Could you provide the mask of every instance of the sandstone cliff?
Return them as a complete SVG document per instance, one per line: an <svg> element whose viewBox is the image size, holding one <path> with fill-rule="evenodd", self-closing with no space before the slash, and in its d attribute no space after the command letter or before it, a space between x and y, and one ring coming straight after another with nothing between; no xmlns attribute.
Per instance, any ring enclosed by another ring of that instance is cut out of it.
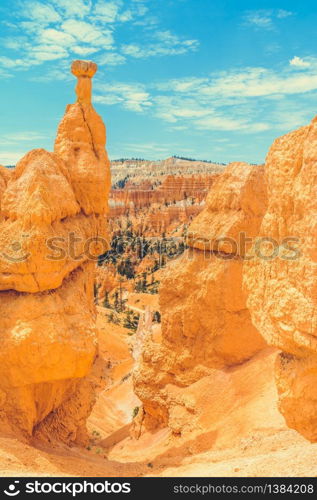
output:
<svg viewBox="0 0 317 500"><path fill-rule="evenodd" d="M166 177L170 175L176 177L183 178L187 176L198 175L204 176L217 174L222 172L225 168L224 164L175 157L171 157L163 160L154 161L135 159L112 160L111 165L112 181L114 186L121 181L125 180L127 185L135 186L138 185L144 188L150 184L153 185L156 181L163 182Z"/></svg>
<svg viewBox="0 0 317 500"><path fill-rule="evenodd" d="M209 191L219 174L211 173L179 176L165 174L162 179L158 175L156 178L154 170L152 181L143 178L139 183L127 182L123 189L111 189L109 202L110 206L109 219L111 228L115 229L119 222L123 225L126 217L132 222L134 229L147 236L156 236L164 233L169 234L178 229L181 234L185 224L189 224L204 208L205 200Z"/></svg>
<svg viewBox="0 0 317 500"><path fill-rule="evenodd" d="M147 207L154 203L163 204L169 204L189 198L194 198L197 204L205 199L218 174L207 174L205 175L195 175L180 177L182 176L167 175L157 187L154 182L152 183L143 181L137 184L127 183L124 189L113 189L110 194L110 198L114 207L123 204L127 214L131 208L135 210Z"/></svg>
<svg viewBox="0 0 317 500"><path fill-rule="evenodd" d="M154 342L149 335L145 341L142 355L139 360L134 375L136 393L143 402L145 414L144 419L145 425L150 428L159 425L168 425L177 433L183 432L188 426L188 422L194 422L195 408L191 394L177 388L187 388L214 372L216 380L226 369L247 360L264 347L265 343L253 325L246 304L246 296L242 289L243 252L240 246L228 249L223 238L231 236L236 241L240 232L255 236L259 229L266 205L266 193L263 167L239 163L229 165L216 181L207 199L206 207L189 228L189 248L182 257L167 266L160 288L160 302L162 317L162 344Z"/></svg>
<svg viewBox="0 0 317 500"><path fill-rule="evenodd" d="M317 200L316 144L317 138L317 118L311 124L277 139L273 144L266 159L265 171L268 185L268 206L259 233L260 238L253 247L250 254L253 258L245 263L244 277L245 285L248 292L248 305L254 324L269 344L282 350L276 365L276 378L279 395L279 405L288 425L313 441L317 440L317 279L317 232L316 228Z"/></svg>
<svg viewBox="0 0 317 500"><path fill-rule="evenodd" d="M93 62L75 61L71 71L78 77L77 102L67 107L65 115L59 126L54 153L39 149L27 153L12 172L0 168L0 307L1 311L0 406L3 425L20 436L37 435L49 439L58 437L67 442L84 440L85 420L93 401L93 392L87 379L97 352L93 295L94 256L105 251L106 243L99 238L107 236L105 215L110 184L109 163L105 148L105 126L91 105L91 79L97 68Z"/></svg>

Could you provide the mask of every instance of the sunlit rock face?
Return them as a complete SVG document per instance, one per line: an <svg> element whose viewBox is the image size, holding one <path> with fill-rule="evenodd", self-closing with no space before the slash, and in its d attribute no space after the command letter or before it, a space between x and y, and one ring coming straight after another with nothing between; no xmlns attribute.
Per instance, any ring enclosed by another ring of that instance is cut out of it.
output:
<svg viewBox="0 0 317 500"><path fill-rule="evenodd" d="M1 312L0 397L1 420L16 434L22 436L34 435L77 442L85 440L85 420L93 401L93 390L88 378L97 350L93 293L94 258L105 251L107 244L106 210L110 183L109 162L105 148L105 126L91 104L91 78L98 68L93 62L75 61L71 70L78 78L76 103L68 106L58 129L54 153L39 149L32 150L22 158L12 172L0 166L0 308Z"/></svg>
<svg viewBox="0 0 317 500"><path fill-rule="evenodd" d="M206 200L206 206L189 227L188 249L180 258L168 265L160 286L160 304L162 316L162 343L158 344L149 338L145 342L142 356L135 371L134 378L137 395L144 403L144 421L147 426L168 425L173 429L180 429L179 420L181 414L184 429L191 417L192 410L182 398L177 399L177 389L191 386L206 376L244 362L250 358L265 346L265 342L252 323L246 304L246 296L242 288L242 278L245 250L239 241L240 232L252 238L257 235L266 206L266 192L263 167L239 163L228 166L215 182ZM172 419L177 413L177 425ZM175 412L175 406L182 407Z"/></svg>
<svg viewBox="0 0 317 500"><path fill-rule="evenodd" d="M268 205L259 233L261 238L265 238L261 245L261 255L246 262L244 270L244 280L248 298L247 302L253 322L268 344L283 350L276 364L276 379L279 396L279 405L288 425L313 441L317 441L317 246L317 172L316 163L317 141L317 121L315 117L311 124L277 139L273 144L268 154L265 167L268 190ZM255 247L251 250L255 253Z"/></svg>

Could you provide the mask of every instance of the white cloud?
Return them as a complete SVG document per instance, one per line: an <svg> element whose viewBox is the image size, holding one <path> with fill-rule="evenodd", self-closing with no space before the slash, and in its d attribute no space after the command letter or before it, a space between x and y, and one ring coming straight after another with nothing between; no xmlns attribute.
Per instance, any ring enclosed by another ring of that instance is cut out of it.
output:
<svg viewBox="0 0 317 500"><path fill-rule="evenodd" d="M127 110L138 112L142 112L152 106L150 95L145 89L142 84L131 84L118 82L114 84L96 84L95 89L100 93L94 97L94 101L99 103L109 105L120 104Z"/></svg>
<svg viewBox="0 0 317 500"><path fill-rule="evenodd" d="M277 12L277 18L284 19L282 18L286 18L293 15L293 12L285 10L286 9L279 9Z"/></svg>
<svg viewBox="0 0 317 500"><path fill-rule="evenodd" d="M275 23L277 20L284 19L294 14L293 12L282 9L260 9L256 10L247 11L244 16L244 20L245 24L255 27L256 29L275 30Z"/></svg>
<svg viewBox="0 0 317 500"><path fill-rule="evenodd" d="M123 45L122 50L124 54L134 57L138 58L138 57L142 58L144 53L142 48L135 44L125 44L127 45Z"/></svg>
<svg viewBox="0 0 317 500"><path fill-rule="evenodd" d="M305 60L297 56L294 56L289 62L291 66L294 66L298 68L307 68L311 66L311 62Z"/></svg>
<svg viewBox="0 0 317 500"><path fill-rule="evenodd" d="M12 78L13 75L9 71L5 69L0 67L0 77L4 79L11 78ZM0 64L1 66L1 62Z"/></svg>
<svg viewBox="0 0 317 500"><path fill-rule="evenodd" d="M120 7L122 4L122 2L107 1L107 2L103 0L98 0L95 6L94 10L94 14L96 18L103 21L107 23L113 23L118 17Z"/></svg>
<svg viewBox="0 0 317 500"><path fill-rule="evenodd" d="M102 48L111 48L113 43L113 38L112 34L109 30L101 29L94 25L80 20L70 19L62 23L61 27L63 31L71 35L75 38L81 42L90 44L89 43L97 45L102 46Z"/></svg>
<svg viewBox="0 0 317 500"><path fill-rule="evenodd" d="M124 0L97 0L96 4L93 10L94 18L107 23L121 22L122 23L132 21L136 18L144 17L148 9L142 3L138 4L134 4L130 2L129 8L125 9Z"/></svg>
<svg viewBox="0 0 317 500"><path fill-rule="evenodd" d="M75 44L76 40L75 39L72 35L61 30L54 29L52 28L47 28L49 29L45 29L40 32L40 42L47 44L53 43L54 44L59 44L63 46L68 46L68 47Z"/></svg>
<svg viewBox="0 0 317 500"><path fill-rule="evenodd" d="M289 111L290 107L290 102L287 103L287 107L285 110L285 106L279 106L276 110L272 112L272 116L271 119L276 129L284 130L288 130L295 129L309 122L312 117L311 112L308 108L304 109L297 109L296 105L291 106L291 112Z"/></svg>
<svg viewBox="0 0 317 500"><path fill-rule="evenodd" d="M120 65L125 63L126 59L125 57L117 53L108 52L99 57L97 62L101 65L110 66L115 66Z"/></svg>
<svg viewBox="0 0 317 500"><path fill-rule="evenodd" d="M54 69L49 69L45 71L40 75L35 75L30 78L31 81L39 82L64 81L68 81L72 80L73 82L73 77L70 73L69 68L65 69L61 68L52 68Z"/></svg>
<svg viewBox="0 0 317 500"><path fill-rule="evenodd" d="M87 46L86 47L84 46L76 45L71 48L71 49L73 53L83 56L89 55L94 53L100 50L100 48L99 47Z"/></svg>
<svg viewBox="0 0 317 500"><path fill-rule="evenodd" d="M181 79L174 79L162 82L155 84L155 88L162 91L173 91L181 93L183 92L186 93L195 90L205 83L208 83L209 79L208 78L188 77Z"/></svg>
<svg viewBox="0 0 317 500"><path fill-rule="evenodd" d="M42 28L47 26L47 22L31 21L22 21L19 23L19 27L21 31L30 37L33 36L33 37L39 33Z"/></svg>
<svg viewBox="0 0 317 500"><path fill-rule="evenodd" d="M43 2L33 0L20 0L19 9L12 12L17 22L5 24L11 29L16 30L16 34L3 39L1 43L8 49L0 59L0 69L2 77L7 77L17 70L24 70L36 65L58 60L62 62L78 56L84 57L94 54L97 62L110 66L116 66L126 63L127 57L140 58L183 54L198 49L198 40L182 39L170 31L159 30L148 32L148 24L152 25L145 0L130 0L127 8L127 3L122 0L47 0ZM132 40L121 49L115 43L116 32L120 24L129 22L133 25L142 20L146 20L144 26L138 28L137 39L141 37L144 41L142 46ZM48 81L50 75L55 76L58 67L46 69L46 73L37 75L37 81Z"/></svg>
<svg viewBox="0 0 317 500"><path fill-rule="evenodd" d="M20 131L12 133L2 134L0 140L0 144L9 144L24 141L29 141L46 139L47 135L40 133L36 131Z"/></svg>
<svg viewBox="0 0 317 500"><path fill-rule="evenodd" d="M63 18L66 15L70 17L76 17L83 18L89 14L91 9L92 4L91 0L51 0L54 5L62 10L63 14Z"/></svg>
<svg viewBox="0 0 317 500"><path fill-rule="evenodd" d="M156 143L152 142L150 143L129 143L125 144L125 149L129 151L134 152L145 154L148 154L152 152L164 154L170 150L171 145L165 146L161 143Z"/></svg>
<svg viewBox="0 0 317 500"><path fill-rule="evenodd" d="M20 49L23 45L23 44L27 43L27 41L26 37L16 37L14 38L4 38L2 41L2 43L6 48L14 50L20 50Z"/></svg>
<svg viewBox="0 0 317 500"><path fill-rule="evenodd" d="M0 153L0 164L5 165L14 165L25 155L25 150L18 151L18 144L22 142L29 142L34 144L37 141L47 139L47 137L45 134L34 131L16 131L18 132L2 134L0 138L0 147L1 147L8 148L3 150L1 148Z"/></svg>
<svg viewBox="0 0 317 500"><path fill-rule="evenodd" d="M206 98L198 93L196 97L190 96L184 97L183 93L180 95L175 94L171 96L158 96L153 99L155 106L154 112L157 117L171 123L189 124L193 128L203 130L243 131L256 132L265 130L269 127L263 123L253 124L245 112L232 108L223 109L217 107L217 102Z"/></svg>
<svg viewBox="0 0 317 500"><path fill-rule="evenodd" d="M132 21L133 17L133 12L130 10L126 10L118 16L118 19L122 22L127 22Z"/></svg>
<svg viewBox="0 0 317 500"><path fill-rule="evenodd" d="M21 151L0 151L0 164L5 165L14 165L22 158L25 153Z"/></svg>
<svg viewBox="0 0 317 500"><path fill-rule="evenodd" d="M13 68L15 69L21 67L28 67L28 65L27 61L24 60L19 58L15 59L12 59L5 56L0 56L0 65L1 65L5 68L9 69Z"/></svg>
<svg viewBox="0 0 317 500"><path fill-rule="evenodd" d="M63 58L68 57L68 53L66 49L63 48L59 45L38 45L33 48L33 50L32 55L35 60L40 61L49 61Z"/></svg>
<svg viewBox="0 0 317 500"><path fill-rule="evenodd" d="M200 93L210 96L227 98L234 97L268 97L277 94L283 95L294 94L298 94L316 89L317 87L317 70L312 71L312 73L298 73L276 72L263 68L246 68L239 71L234 71L224 72L211 78L208 84L203 84L199 86Z"/></svg>
<svg viewBox="0 0 317 500"><path fill-rule="evenodd" d="M173 130L186 127L192 130L219 131L233 131L241 133L258 133L272 129L285 131L306 124L311 114L311 103L316 101L317 81L317 59L311 57L307 59L310 65L303 74L302 67L288 65L275 71L260 67L242 68L238 70L224 71L201 78L197 77L169 80L153 84L131 83L127 85L121 82L98 86L98 95L96 99L100 104L117 105L130 110L149 114L171 124ZM299 105L295 106L293 99L294 94Z"/></svg>
<svg viewBox="0 0 317 500"><path fill-rule="evenodd" d="M210 130L237 131L241 131L249 133L253 133L262 132L270 129L270 124L262 122L258 123L254 123L250 120L232 119L225 116L214 115L195 122L197 127L203 129Z"/></svg>
<svg viewBox="0 0 317 500"><path fill-rule="evenodd" d="M39 22L43 24L47 24L61 21L61 17L55 9L51 5L38 2L27 2L23 4L22 17L25 17L34 21Z"/></svg>
<svg viewBox="0 0 317 500"><path fill-rule="evenodd" d="M229 131L236 130L240 130L246 127L246 123L241 120L237 119L232 119L224 116L220 116L215 114L209 116L195 121L196 126L199 128L209 130L225 130Z"/></svg>
<svg viewBox="0 0 317 500"><path fill-rule="evenodd" d="M257 10L259 11L254 11L248 12L245 16L245 20L246 24L252 25L257 28L267 29L269 30L273 29L273 24L272 13L271 11L263 10Z"/></svg>
<svg viewBox="0 0 317 500"><path fill-rule="evenodd" d="M122 52L126 55L136 58L146 58L154 56L180 55L188 52L197 50L199 45L198 40L181 40L177 35L173 34L169 31L163 31L155 33L154 37L154 42L142 45L132 43L130 44L124 44L122 47Z"/></svg>

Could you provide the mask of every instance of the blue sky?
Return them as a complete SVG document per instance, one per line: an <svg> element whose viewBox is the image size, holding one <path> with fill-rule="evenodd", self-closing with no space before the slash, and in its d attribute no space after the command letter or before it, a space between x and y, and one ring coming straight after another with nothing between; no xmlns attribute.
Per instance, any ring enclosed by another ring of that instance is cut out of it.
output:
<svg viewBox="0 0 317 500"><path fill-rule="evenodd" d="M317 7L310 1L178 0L68 0L25 1L2 0L0 7L1 24L0 81L1 90L0 164L13 164L30 149L40 146L52 151L57 124L64 113L66 104L74 101L74 78L69 72L71 60L79 58L94 60L100 66L94 80L94 104L107 126L107 148L111 158L134 156L155 159L175 154L223 162L236 161L262 162L274 138L309 122L317 111Z"/></svg>

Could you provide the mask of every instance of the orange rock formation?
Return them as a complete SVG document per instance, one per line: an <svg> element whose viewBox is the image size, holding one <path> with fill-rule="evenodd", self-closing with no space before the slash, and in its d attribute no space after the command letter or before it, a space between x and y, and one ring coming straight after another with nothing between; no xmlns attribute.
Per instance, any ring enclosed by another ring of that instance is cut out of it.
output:
<svg viewBox="0 0 317 500"><path fill-rule="evenodd" d="M279 407L289 426L295 429L311 441L317 441L317 254L317 241L316 218L317 212L317 181L316 160L317 118L311 124L277 139L273 144L267 157L265 169L268 186L268 206L259 233L260 238L251 251L253 258L245 263L244 279L248 295L248 305L254 324L268 343L282 350L276 365L276 380L279 393Z"/></svg>
<svg viewBox="0 0 317 500"><path fill-rule="evenodd" d="M76 103L68 106L58 129L54 154L38 148L27 153L12 172L0 167L0 291L1 333L0 374L0 403L2 424L21 436L37 435L50 439L56 437L68 442L84 440L85 434L85 420L93 401L93 391L87 378L97 352L93 298L94 263L89 258L105 251L105 242L97 240L97 236L107 236L105 216L110 183L109 162L105 149L105 128L100 117L93 108L91 102L91 78L97 67L92 62L75 61L71 70L78 78Z"/></svg>
<svg viewBox="0 0 317 500"><path fill-rule="evenodd" d="M192 396L179 393L177 388L189 387L204 377L245 361L266 345L252 323L246 304L246 297L242 289L243 254L238 245L235 251L223 244L215 251L214 243L219 239L230 236L235 239L240 231L257 235L266 206L266 193L263 167L238 163L229 165L223 174L217 179L207 199L206 207L189 228L189 233L193 235L188 241L190 249L180 258L167 267L160 289L160 302L162 317L162 344L155 343L149 336L145 341L143 351L134 375L136 393L143 402L145 414L145 426L150 427L167 424L177 433L181 433L193 416L194 409ZM205 243L203 249L197 241ZM212 242L206 247L206 241Z"/></svg>
<svg viewBox="0 0 317 500"><path fill-rule="evenodd" d="M113 189L110 193L111 207L110 216L127 214L131 213L134 214L140 209L149 207L154 204L169 204L184 200L188 198L194 198L197 205L205 199L210 189L218 174L207 174L205 175L178 176L172 175L168 175L163 179L162 183L157 186L149 181L143 181L137 184L127 183L124 189ZM117 210L120 206L121 210Z"/></svg>
<svg viewBox="0 0 317 500"><path fill-rule="evenodd" d="M200 175L203 176L220 173L224 170L224 164L174 157L170 157L164 160L153 161L132 159L120 160L112 160L111 165L112 179L114 184L124 179L128 179L126 185L131 187L138 185L144 189L151 188L156 181L163 182L167 175L176 176L183 178L194 175L196 176Z"/></svg>
<svg viewBox="0 0 317 500"><path fill-rule="evenodd" d="M198 203L205 199L210 189L218 174L209 174L204 176L200 175L182 176L167 175L163 180L161 184L157 187L149 181L138 184L127 183L124 189L113 189L110 194L110 199L113 200L113 206L116 206L116 203L124 203L127 212L131 206L136 209L147 207L154 203L171 203L183 200L188 197L195 198L195 201Z"/></svg>
<svg viewBox="0 0 317 500"><path fill-rule="evenodd" d="M143 179L136 183L128 181L123 189L112 189L110 193L110 210L109 217L110 225L114 230L120 218L128 217L133 223L133 228L143 234L150 236L160 235L164 233L169 234L179 226L190 223L192 219L200 213L204 206L206 196L219 174L214 172L202 175L165 175L162 180L154 175L153 180Z"/></svg>

